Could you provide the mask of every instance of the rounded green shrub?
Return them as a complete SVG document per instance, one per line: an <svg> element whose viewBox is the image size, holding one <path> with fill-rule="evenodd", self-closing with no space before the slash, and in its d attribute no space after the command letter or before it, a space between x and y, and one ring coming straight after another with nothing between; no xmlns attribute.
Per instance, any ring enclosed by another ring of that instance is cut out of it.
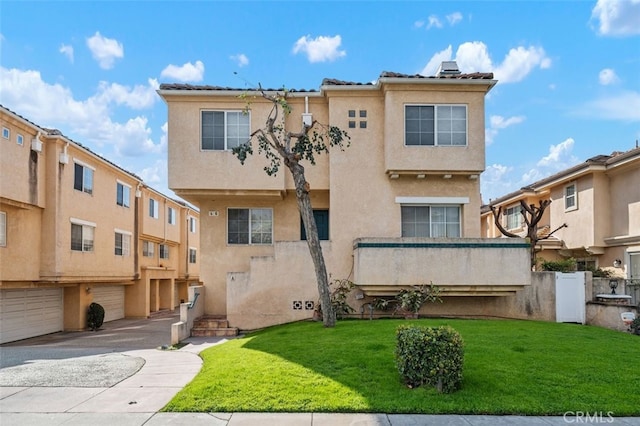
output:
<svg viewBox="0 0 640 426"><path fill-rule="evenodd" d="M87 318L87 322L88 326L92 331L96 331L102 326L104 319L105 312L103 307L99 304L94 302L89 305Z"/></svg>
<svg viewBox="0 0 640 426"><path fill-rule="evenodd" d="M453 392L461 387L463 378L463 366L464 352L462 339L458 332L449 326L431 327L408 325L401 325L396 332L397 337L395 356L396 364L402 379L406 385L412 388L425 384L433 386L440 392L447 393Z"/></svg>

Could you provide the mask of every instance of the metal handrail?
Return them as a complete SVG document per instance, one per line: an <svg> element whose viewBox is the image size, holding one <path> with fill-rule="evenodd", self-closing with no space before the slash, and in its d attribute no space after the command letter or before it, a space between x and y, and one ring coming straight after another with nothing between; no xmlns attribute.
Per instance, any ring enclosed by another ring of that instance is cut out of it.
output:
<svg viewBox="0 0 640 426"><path fill-rule="evenodd" d="M188 303L188 309L192 309L195 305L197 300L200 293L196 292L194 294L194 299Z"/></svg>

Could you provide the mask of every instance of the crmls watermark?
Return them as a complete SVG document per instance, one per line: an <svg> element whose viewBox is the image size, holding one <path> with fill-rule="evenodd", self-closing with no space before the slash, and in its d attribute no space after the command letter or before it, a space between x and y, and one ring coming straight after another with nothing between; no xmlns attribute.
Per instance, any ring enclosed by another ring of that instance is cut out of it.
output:
<svg viewBox="0 0 640 426"><path fill-rule="evenodd" d="M569 411L564 413L563 418L566 423L575 424L589 424L612 423L614 422L613 412L609 411L605 412L601 411L590 413L592 412L573 411Z"/></svg>

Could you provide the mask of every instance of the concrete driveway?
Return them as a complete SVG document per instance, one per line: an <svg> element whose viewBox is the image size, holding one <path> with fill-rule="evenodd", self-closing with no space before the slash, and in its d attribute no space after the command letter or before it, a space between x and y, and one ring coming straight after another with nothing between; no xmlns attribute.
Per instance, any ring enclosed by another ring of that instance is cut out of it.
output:
<svg viewBox="0 0 640 426"><path fill-rule="evenodd" d="M61 332L5 344L0 346L0 386L41 386L62 387L66 386L87 387L110 387L131 376L140 370L146 361L142 358L122 353L145 349L158 349L171 343L171 324L180 320L177 312L158 315L148 319L131 320L125 319L105 323L99 331Z"/></svg>

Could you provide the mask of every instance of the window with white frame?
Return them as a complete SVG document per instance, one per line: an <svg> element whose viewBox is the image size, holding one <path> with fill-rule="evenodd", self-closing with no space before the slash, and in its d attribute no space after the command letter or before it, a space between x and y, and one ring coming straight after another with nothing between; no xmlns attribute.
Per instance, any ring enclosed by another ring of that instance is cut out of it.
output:
<svg viewBox="0 0 640 426"><path fill-rule="evenodd" d="M453 238L461 237L461 221L460 206L442 205L403 206L401 208L401 217L402 237L419 237L440 238L444 237Z"/></svg>
<svg viewBox="0 0 640 426"><path fill-rule="evenodd" d="M16 143L21 146L23 146L24 142L24 136L21 134L17 134L16 139Z"/></svg>
<svg viewBox="0 0 640 426"><path fill-rule="evenodd" d="M504 224L507 229L513 229L520 228L522 225L523 217L521 213L522 209L521 205L516 205L518 206L513 206L505 209L503 214L504 218Z"/></svg>
<svg viewBox="0 0 640 426"><path fill-rule="evenodd" d="M131 233L127 231L117 230L116 228L115 233L115 255L122 256L130 256L131 238Z"/></svg>
<svg viewBox="0 0 640 426"><path fill-rule="evenodd" d="M156 219L159 217L159 205L158 201L150 197L149 202L149 216Z"/></svg>
<svg viewBox="0 0 640 426"><path fill-rule="evenodd" d="M242 111L201 111L201 150L230 150L246 142L250 139L250 113Z"/></svg>
<svg viewBox="0 0 640 426"><path fill-rule="evenodd" d="M155 243L150 241L143 241L143 256L146 257L154 257L155 255Z"/></svg>
<svg viewBox="0 0 640 426"><path fill-rule="evenodd" d="M6 212L0 212L0 247L6 247L7 241L7 237L6 216Z"/></svg>
<svg viewBox="0 0 640 426"><path fill-rule="evenodd" d="M78 162L74 162L74 189L84 192L88 194L93 194L93 181L94 169L85 164Z"/></svg>
<svg viewBox="0 0 640 426"><path fill-rule="evenodd" d="M130 194L131 188L130 186L119 181L117 181L116 200L117 205L125 207L130 207Z"/></svg>
<svg viewBox="0 0 640 426"><path fill-rule="evenodd" d="M159 257L162 259L169 259L169 252L170 254L169 246L165 244L159 244Z"/></svg>
<svg viewBox="0 0 640 426"><path fill-rule="evenodd" d="M228 208L228 244L272 244L272 209L268 208L254 209Z"/></svg>
<svg viewBox="0 0 640 426"><path fill-rule="evenodd" d="M196 263L196 258L197 250L194 248L189 248L189 263L194 264Z"/></svg>
<svg viewBox="0 0 640 426"><path fill-rule="evenodd" d="M4 127L2 129L2 137L5 139L10 139L10 130L8 128Z"/></svg>
<svg viewBox="0 0 640 426"><path fill-rule="evenodd" d="M75 219L71 219L71 250L75 251L90 252L94 252L94 236L96 224L89 222Z"/></svg>
<svg viewBox="0 0 640 426"><path fill-rule="evenodd" d="M574 183L569 185L564 188L565 210L574 210L578 208L577 197L576 184Z"/></svg>
<svg viewBox="0 0 640 426"><path fill-rule="evenodd" d="M191 233L196 233L196 218L192 217L189 217L189 229Z"/></svg>
<svg viewBox="0 0 640 426"><path fill-rule="evenodd" d="M405 145L412 146L467 146L467 109L466 105L405 105Z"/></svg>
<svg viewBox="0 0 640 426"><path fill-rule="evenodd" d="M167 207L167 220L169 224L174 225L176 224L176 210L171 207Z"/></svg>

